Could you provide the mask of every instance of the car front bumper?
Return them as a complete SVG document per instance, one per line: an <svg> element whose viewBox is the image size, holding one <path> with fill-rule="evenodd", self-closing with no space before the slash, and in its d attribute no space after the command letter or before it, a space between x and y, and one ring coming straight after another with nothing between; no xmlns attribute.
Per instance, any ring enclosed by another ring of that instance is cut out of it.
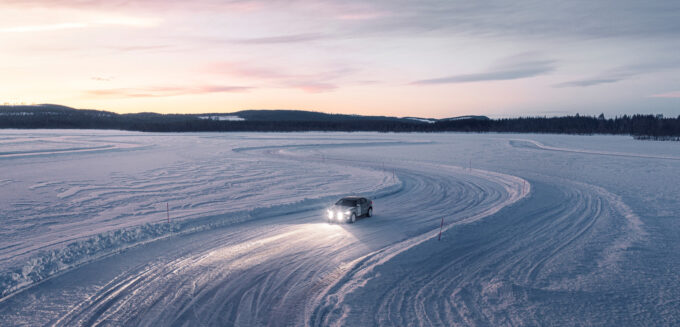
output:
<svg viewBox="0 0 680 327"><path fill-rule="evenodd" d="M345 222L349 221L349 217L350 218L352 213L337 212L333 211L328 211L326 214L326 220L330 223Z"/></svg>

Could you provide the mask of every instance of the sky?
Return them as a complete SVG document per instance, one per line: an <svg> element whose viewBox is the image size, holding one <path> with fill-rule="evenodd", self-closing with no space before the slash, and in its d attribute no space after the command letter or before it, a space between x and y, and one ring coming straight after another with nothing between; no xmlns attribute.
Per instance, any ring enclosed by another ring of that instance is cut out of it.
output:
<svg viewBox="0 0 680 327"><path fill-rule="evenodd" d="M680 116L680 1L582 1L517 1L389 0L362 1L348 0L197 0L193 1L173 0L1 0L0 5L0 104L54 103L79 108L108 110L121 113L138 112L183 113L230 112L246 109L297 109L336 113L440 118L464 115L486 115L491 117L556 116L576 113L611 116L636 113Z"/></svg>

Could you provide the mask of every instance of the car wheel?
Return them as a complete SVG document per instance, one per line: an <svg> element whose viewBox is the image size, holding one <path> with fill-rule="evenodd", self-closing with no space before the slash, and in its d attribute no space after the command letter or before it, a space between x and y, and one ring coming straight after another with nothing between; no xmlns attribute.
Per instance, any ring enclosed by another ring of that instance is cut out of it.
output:
<svg viewBox="0 0 680 327"><path fill-rule="evenodd" d="M372 217L372 208L369 208L367 212L367 217Z"/></svg>
<svg viewBox="0 0 680 327"><path fill-rule="evenodd" d="M350 217L350 218L349 222L353 224L353 222L354 224L356 220L356 216L353 212Z"/></svg>

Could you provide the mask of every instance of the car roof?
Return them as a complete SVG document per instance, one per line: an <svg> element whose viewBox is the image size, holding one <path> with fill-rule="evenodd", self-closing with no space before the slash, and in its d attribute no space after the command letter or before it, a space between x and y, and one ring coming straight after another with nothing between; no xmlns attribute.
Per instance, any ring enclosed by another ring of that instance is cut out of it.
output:
<svg viewBox="0 0 680 327"><path fill-rule="evenodd" d="M354 196L346 196L348 197L344 197L341 199L354 200L362 199L364 197Z"/></svg>

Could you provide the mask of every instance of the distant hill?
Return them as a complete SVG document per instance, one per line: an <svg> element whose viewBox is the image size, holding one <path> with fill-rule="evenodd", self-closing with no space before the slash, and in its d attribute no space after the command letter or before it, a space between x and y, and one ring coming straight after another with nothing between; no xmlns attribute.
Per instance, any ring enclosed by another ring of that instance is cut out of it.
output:
<svg viewBox="0 0 680 327"><path fill-rule="evenodd" d="M475 120L489 120L489 118L485 116L478 116L472 115L468 115L466 116L462 116L454 117L439 119L439 121L445 121L464 120L468 119Z"/></svg>
<svg viewBox="0 0 680 327"><path fill-rule="evenodd" d="M349 131L408 132L490 132L600 134L629 134L641 138L666 139L677 139L680 134L680 118L665 118L659 115L643 115L623 116L607 119L603 115L599 117L583 116L545 117L527 117L496 119L491 119L485 116L463 116L440 119L412 117L369 116L326 113L296 110L245 110L231 113L171 114L146 113L120 114L106 111L77 109L53 104L36 105L0 105L0 128L37 129L35 128L62 129L110 129L155 132L186 132L209 131L231 132L240 131L275 132L314 131Z"/></svg>
<svg viewBox="0 0 680 327"><path fill-rule="evenodd" d="M371 116L340 114L331 114L313 111L291 110L280 109L282 110L244 110L231 113L209 114L199 114L198 117L215 117L224 116L239 117L249 121L272 121L289 122L293 121L326 122L374 121L388 121L410 123L418 122L421 123L432 123L438 119L429 118L409 117ZM447 118L443 120L469 119L488 119L488 117L482 116L460 116L462 117Z"/></svg>
<svg viewBox="0 0 680 327"><path fill-rule="evenodd" d="M36 119L27 118L31 116L48 118L54 123L65 118L97 119L105 117L123 121L157 119L161 121L174 120L185 120L190 121L198 119L202 120L221 121L275 122L285 123L296 122L340 123L373 122L386 122L410 124L432 123L439 120L431 118L405 117L371 116L340 114L330 114L321 112L297 110L245 110L229 113L178 114L139 113L127 114L121 114L105 111L96 110L76 109L64 106L51 104L41 104L39 105L8 105L0 106L0 117L25 117L21 120L31 121ZM453 120L468 119L465 117L482 117L488 120L485 116L465 116L442 119L445 120Z"/></svg>
<svg viewBox="0 0 680 327"><path fill-rule="evenodd" d="M394 117L367 116L340 114L331 114L311 111L293 110L242 110L230 114L252 121L333 121L337 122L342 121L371 120L400 120Z"/></svg>

